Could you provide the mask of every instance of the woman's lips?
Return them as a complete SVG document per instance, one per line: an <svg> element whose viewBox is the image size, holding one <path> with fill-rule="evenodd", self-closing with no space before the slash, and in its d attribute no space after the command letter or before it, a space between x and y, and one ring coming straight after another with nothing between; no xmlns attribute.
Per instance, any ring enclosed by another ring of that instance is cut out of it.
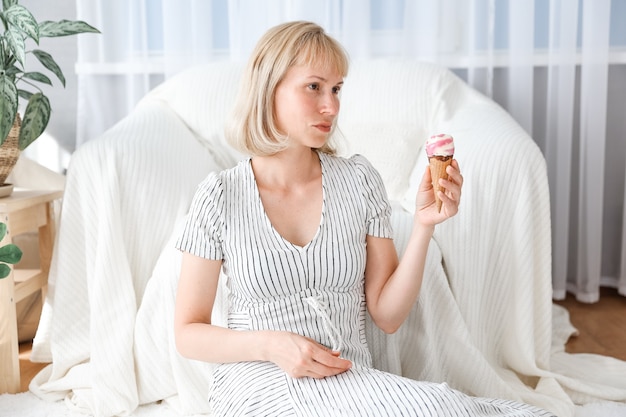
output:
<svg viewBox="0 0 626 417"><path fill-rule="evenodd" d="M313 126L325 133L329 133L331 130L332 126L331 124L321 123Z"/></svg>

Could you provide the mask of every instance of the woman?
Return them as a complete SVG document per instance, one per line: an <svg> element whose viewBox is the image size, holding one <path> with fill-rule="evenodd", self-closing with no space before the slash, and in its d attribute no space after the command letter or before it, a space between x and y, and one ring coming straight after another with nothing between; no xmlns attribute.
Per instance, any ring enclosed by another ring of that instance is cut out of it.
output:
<svg viewBox="0 0 626 417"><path fill-rule="evenodd" d="M313 22L290 22L270 29L259 42L246 69L233 120L227 132L231 144L252 156L231 169L209 175L200 185L193 202L186 227L176 246L184 252L176 304L175 328L177 348L187 358L222 364L215 370L211 401L215 416L259 415L389 416L408 415L549 415L533 407L508 401L471 398L442 384L415 381L373 369L365 338L366 308L376 325L389 334L397 330L408 315L419 294L428 245L436 225L457 213L463 180L456 160L448 170L449 181L441 180L443 208L438 212L429 171L425 172L417 194L413 230L402 260L397 259L390 224L391 211L380 175L363 156L337 157L330 139L338 117L340 91L348 69L348 59L342 47ZM212 326L210 317L222 268L230 291L228 328Z"/></svg>

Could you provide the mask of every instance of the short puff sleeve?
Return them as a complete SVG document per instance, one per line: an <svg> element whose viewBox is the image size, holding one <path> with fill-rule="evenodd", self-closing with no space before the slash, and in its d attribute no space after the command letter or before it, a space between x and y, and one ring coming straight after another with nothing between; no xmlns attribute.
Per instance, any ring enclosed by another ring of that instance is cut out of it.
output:
<svg viewBox="0 0 626 417"><path fill-rule="evenodd" d="M180 250L206 259L217 260L223 259L222 240L224 221L223 209L224 205L223 198L224 194L222 181L218 174L214 172L209 174L207 178L200 183L192 201L183 232L175 243L175 247Z"/></svg>
<svg viewBox="0 0 626 417"><path fill-rule="evenodd" d="M391 216L392 212L383 180L380 174L363 155L357 154L350 157L350 160L355 164L359 178L366 208L367 224L367 234L375 237L388 238L393 238L393 230L391 224Z"/></svg>

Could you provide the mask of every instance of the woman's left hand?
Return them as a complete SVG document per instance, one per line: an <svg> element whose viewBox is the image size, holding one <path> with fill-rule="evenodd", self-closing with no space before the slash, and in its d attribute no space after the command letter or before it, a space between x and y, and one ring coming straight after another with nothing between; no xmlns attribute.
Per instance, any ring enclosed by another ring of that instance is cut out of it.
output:
<svg viewBox="0 0 626 417"><path fill-rule="evenodd" d="M438 211L431 177L430 168L427 166L421 182L419 188L416 199L416 215L422 225L434 225L440 223L453 216L458 212L461 197L461 193L463 182L463 177L460 172L458 163L455 158L446 170L449 179L440 179L439 184L445 188L445 192L439 191L439 197L443 203L440 211Z"/></svg>

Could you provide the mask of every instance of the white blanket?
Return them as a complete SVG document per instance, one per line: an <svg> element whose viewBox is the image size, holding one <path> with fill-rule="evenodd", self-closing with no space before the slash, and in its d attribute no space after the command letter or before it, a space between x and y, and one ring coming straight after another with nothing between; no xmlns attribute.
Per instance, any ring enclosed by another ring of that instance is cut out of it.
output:
<svg viewBox="0 0 626 417"><path fill-rule="evenodd" d="M97 416L129 415L139 405L166 399L183 414L209 413L207 400L212 366L180 358L174 346L172 327L174 297L180 256L171 246L198 183L211 171L235 164L232 154L207 146L206 135L200 138L196 129L157 94L139 104L131 118L123 121L99 139L86 144L72 157L50 278L50 290L34 345L33 360L54 362L35 378L29 389L44 399L65 400L69 406ZM563 345L572 332L557 308L563 328L552 330L549 201L544 161L537 146L497 105L465 87L457 84L438 118L431 118L429 128L450 133L457 138L457 156L466 180L460 214L437 228L430 247L423 289L412 314L396 335L386 336L369 324L368 337L377 367L417 379L447 382L453 387L474 395L522 400L551 410L561 417L574 416L574 404L601 400L626 401L626 363L595 355L579 356L564 354ZM420 153L406 195L395 204L394 221L398 251L403 252L411 219L412 195L427 163ZM224 314L224 303L217 303L214 315L218 323ZM379 156L374 150L368 156L375 162Z"/></svg>

